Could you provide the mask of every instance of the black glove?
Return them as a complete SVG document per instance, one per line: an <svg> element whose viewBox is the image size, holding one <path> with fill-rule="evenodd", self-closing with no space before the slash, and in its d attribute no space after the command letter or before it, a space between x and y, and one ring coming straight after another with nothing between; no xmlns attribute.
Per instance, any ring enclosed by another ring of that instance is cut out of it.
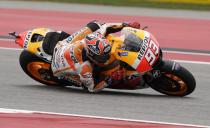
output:
<svg viewBox="0 0 210 128"><path fill-rule="evenodd" d="M128 27L137 28L135 29L140 29L140 23L136 22L132 22L130 23L123 23L123 26Z"/></svg>

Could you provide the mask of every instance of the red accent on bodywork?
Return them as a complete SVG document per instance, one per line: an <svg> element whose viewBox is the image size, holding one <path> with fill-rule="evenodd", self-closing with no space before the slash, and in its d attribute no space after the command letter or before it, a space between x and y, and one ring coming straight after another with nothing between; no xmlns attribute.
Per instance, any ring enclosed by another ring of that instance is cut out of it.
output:
<svg viewBox="0 0 210 128"><path fill-rule="evenodd" d="M144 57L141 62L138 66L136 70L140 73L141 73L151 70L152 68L149 64L145 58L146 57Z"/></svg>
<svg viewBox="0 0 210 128"><path fill-rule="evenodd" d="M150 32L150 37L149 41L148 46L140 63L136 69L137 71L141 73L144 72L151 70L154 65L158 59L159 58L160 50L159 44L153 35ZM151 57L152 55L150 54L154 54L153 56L155 57ZM148 55L149 57L146 57ZM149 58L149 60L148 62L148 58ZM150 63L152 61L154 62ZM153 59L150 59L151 58Z"/></svg>
<svg viewBox="0 0 210 128"><path fill-rule="evenodd" d="M28 32L29 31L25 31L25 32L20 33L16 39L15 42L17 44L21 47L25 46L24 45L24 41Z"/></svg>

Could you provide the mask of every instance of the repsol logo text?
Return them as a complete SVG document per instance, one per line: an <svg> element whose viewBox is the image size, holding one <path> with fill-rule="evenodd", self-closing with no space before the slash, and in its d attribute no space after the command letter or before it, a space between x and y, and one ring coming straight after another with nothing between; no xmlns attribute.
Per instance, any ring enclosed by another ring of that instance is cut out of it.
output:
<svg viewBox="0 0 210 128"><path fill-rule="evenodd" d="M27 48L28 44L30 40L30 38L32 34L32 33L33 32L29 31L25 38L24 42L24 46L22 47Z"/></svg>
<svg viewBox="0 0 210 128"><path fill-rule="evenodd" d="M149 37L145 37L143 41L143 44L140 50L137 58L140 60L141 60L144 54L147 49L149 41Z"/></svg>
<svg viewBox="0 0 210 128"><path fill-rule="evenodd" d="M70 55L71 59L75 62L73 63L78 63L78 62L74 54L74 47L71 47L70 50Z"/></svg>
<svg viewBox="0 0 210 128"><path fill-rule="evenodd" d="M75 38L76 37L81 34L83 33L81 32L84 32L86 28L82 28L82 29L74 33L66 39L67 44L68 43L71 43Z"/></svg>

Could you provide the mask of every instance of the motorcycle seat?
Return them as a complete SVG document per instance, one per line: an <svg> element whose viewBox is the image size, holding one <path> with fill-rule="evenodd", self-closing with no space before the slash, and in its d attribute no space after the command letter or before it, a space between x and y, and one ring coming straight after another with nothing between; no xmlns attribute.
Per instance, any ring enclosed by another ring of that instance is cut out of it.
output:
<svg viewBox="0 0 210 128"><path fill-rule="evenodd" d="M42 47L45 53L50 54L48 55L53 55L53 52L55 47L58 42L68 37L69 36L71 35L67 33L62 31L61 33L57 32L48 32L45 37L43 41Z"/></svg>

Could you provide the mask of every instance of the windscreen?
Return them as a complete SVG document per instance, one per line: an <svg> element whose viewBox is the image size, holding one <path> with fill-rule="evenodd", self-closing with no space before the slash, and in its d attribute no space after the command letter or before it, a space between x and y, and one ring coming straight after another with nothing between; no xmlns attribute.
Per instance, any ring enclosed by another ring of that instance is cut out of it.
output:
<svg viewBox="0 0 210 128"><path fill-rule="evenodd" d="M34 42L39 42L44 40L44 37L42 35L38 34L34 34L31 39L32 44Z"/></svg>
<svg viewBox="0 0 210 128"><path fill-rule="evenodd" d="M142 45L143 40L138 37L134 34L132 33L127 34L125 35L124 44L125 50L136 52L138 52L140 49Z"/></svg>

